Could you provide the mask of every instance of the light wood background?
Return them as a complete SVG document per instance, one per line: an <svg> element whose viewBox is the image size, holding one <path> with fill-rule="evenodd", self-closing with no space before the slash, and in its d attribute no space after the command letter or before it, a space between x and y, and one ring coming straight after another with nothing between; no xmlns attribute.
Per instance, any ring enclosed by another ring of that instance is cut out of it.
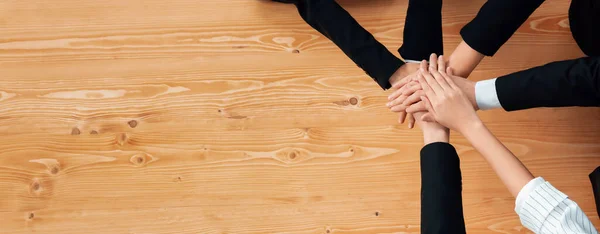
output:
<svg viewBox="0 0 600 234"><path fill-rule="evenodd" d="M330 42L302 22L293 6L255 0L128 0L29 0L4 0L0 2L0 233L417 233L419 229L419 150L422 145L420 131L396 125L396 116L384 107L386 94ZM599 225L588 175L600 162L600 110L592 108L536 109L508 114L500 110L479 113L496 135L537 175L542 175L578 202L595 224ZM582 56L569 32L567 18L568 0L549 0L535 13L493 59L487 58L470 79L483 79L556 60ZM514 200L488 166L463 138L454 133L452 141L461 155L467 228L470 233L526 233L513 210ZM393 51L400 47L407 0L340 0L341 4ZM484 0L447 0L444 7L444 33L447 54L460 42L459 29L474 16Z"/></svg>

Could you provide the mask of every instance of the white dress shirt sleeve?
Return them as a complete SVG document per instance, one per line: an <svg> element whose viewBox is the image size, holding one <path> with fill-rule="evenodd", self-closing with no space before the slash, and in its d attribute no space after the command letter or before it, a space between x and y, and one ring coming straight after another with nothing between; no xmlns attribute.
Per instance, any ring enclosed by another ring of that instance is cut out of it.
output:
<svg viewBox="0 0 600 234"><path fill-rule="evenodd" d="M492 79L476 82L475 87L475 96L476 102L480 110L486 110L498 108L502 107L499 100L497 93L495 84L496 78Z"/></svg>
<svg viewBox="0 0 600 234"><path fill-rule="evenodd" d="M539 177L532 180L522 188L517 197L515 210L519 216L522 224L535 233L588 233L597 234L597 231L585 214L576 203L568 198L568 196L558 190L542 178Z"/></svg>

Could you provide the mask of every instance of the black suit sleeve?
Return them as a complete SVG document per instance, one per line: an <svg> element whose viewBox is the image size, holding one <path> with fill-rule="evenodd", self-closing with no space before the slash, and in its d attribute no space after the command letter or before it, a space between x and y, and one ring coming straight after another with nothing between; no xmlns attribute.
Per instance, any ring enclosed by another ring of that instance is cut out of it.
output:
<svg viewBox="0 0 600 234"><path fill-rule="evenodd" d="M389 79L404 62L395 56L370 33L365 29L345 10L335 0L303 0L295 4L301 16L308 24L337 45L354 63L365 71L368 75L374 79L381 88L386 89L391 87Z"/></svg>
<svg viewBox="0 0 600 234"><path fill-rule="evenodd" d="M462 205L462 186L460 166L460 161L456 151L453 146L447 143L438 142L427 145L421 150L420 160L421 166L421 233L425 234L438 233L466 233L465 228Z"/></svg>
<svg viewBox="0 0 600 234"><path fill-rule="evenodd" d="M462 28L461 35L464 41L473 49L487 56L493 56L499 49L545 0L488 0L482 7L474 19Z"/></svg>
<svg viewBox="0 0 600 234"><path fill-rule="evenodd" d="M600 106L600 57L586 57L577 59L555 62L500 77L496 81L496 89L500 103L505 110L510 111L541 107L591 106Z"/></svg>
<svg viewBox="0 0 600 234"><path fill-rule="evenodd" d="M589 176L592 186L594 196L596 205L597 212L600 217L600 167L597 167L593 172L589 174Z"/></svg>

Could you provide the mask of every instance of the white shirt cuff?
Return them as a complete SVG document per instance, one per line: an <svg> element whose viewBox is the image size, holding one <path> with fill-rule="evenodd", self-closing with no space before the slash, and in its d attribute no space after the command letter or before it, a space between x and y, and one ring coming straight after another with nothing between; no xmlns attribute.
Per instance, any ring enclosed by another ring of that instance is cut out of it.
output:
<svg viewBox="0 0 600 234"><path fill-rule="evenodd" d="M406 63L421 63L421 61L414 60L410 60L406 59L403 61Z"/></svg>
<svg viewBox="0 0 600 234"><path fill-rule="evenodd" d="M545 223L547 218L554 209L565 200L569 197L563 193L542 178L539 177L532 180L522 188L517 197L515 211L519 216L523 225L536 233L539 233Z"/></svg>
<svg viewBox="0 0 600 234"><path fill-rule="evenodd" d="M529 198L529 195L540 185L546 182L542 177L538 177L534 179L533 179L526 184L520 191L516 198L515 203L516 206L515 211L521 210L522 205L527 198Z"/></svg>
<svg viewBox="0 0 600 234"><path fill-rule="evenodd" d="M497 93L495 84L496 78L492 79L476 82L475 87L475 96L476 102L480 110L486 110L498 108L502 107L499 100Z"/></svg>

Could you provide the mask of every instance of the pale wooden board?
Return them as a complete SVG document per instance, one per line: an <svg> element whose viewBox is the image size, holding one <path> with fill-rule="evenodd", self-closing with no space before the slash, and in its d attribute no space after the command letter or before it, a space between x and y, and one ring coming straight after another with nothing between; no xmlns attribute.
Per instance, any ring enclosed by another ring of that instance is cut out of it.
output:
<svg viewBox="0 0 600 234"><path fill-rule="evenodd" d="M388 233L419 232L419 151L422 144L420 132L396 125L396 116L384 107L386 94L330 42L303 23L292 6L256 0L99 1L81 0L31 1L5 0L0 2L0 190L0 233ZM599 224L587 174L600 164L600 111L594 108L536 109L510 113L498 110L479 113L495 134L537 175L542 175L575 200L598 227ZM567 18L568 0L547 0L494 58L486 58L470 79L485 79L556 60L582 56L569 32ZM514 200L478 153L455 132L452 140L461 156L467 229L471 233L526 233L513 210ZM341 0L341 4L393 51L401 45L406 0L373 1ZM444 15L445 48L448 54L460 42L459 29L473 17L484 0L455 1L445 1Z"/></svg>

